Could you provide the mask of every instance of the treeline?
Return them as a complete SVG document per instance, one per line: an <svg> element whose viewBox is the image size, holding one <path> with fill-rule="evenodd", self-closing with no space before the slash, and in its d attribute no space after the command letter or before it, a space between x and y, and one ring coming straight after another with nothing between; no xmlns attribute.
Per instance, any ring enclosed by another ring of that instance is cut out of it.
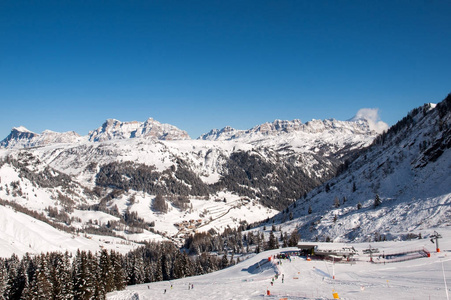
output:
<svg viewBox="0 0 451 300"><path fill-rule="evenodd" d="M302 169L291 162L285 162L276 153L272 153L275 162L270 162L253 152L238 151L226 159L225 168L219 182L210 185L205 183L191 170L186 162L181 159L176 160L177 165L162 172L156 171L155 167L131 162L114 162L101 166L96 178L97 187L107 187L125 191L133 190L166 197L177 195L181 197L194 196L207 196L225 189L240 195L258 199L266 206L281 210L315 187L321 184L324 179L316 178L306 174ZM326 179L333 176L339 167L338 162L333 171L332 169ZM160 211L165 212L165 206L161 207L157 205Z"/></svg>
<svg viewBox="0 0 451 300"><path fill-rule="evenodd" d="M297 229L288 234L288 233L276 228L277 227L273 224L266 239L263 232L248 230L246 235L242 233L243 228L249 229L251 225L244 224L237 229L233 229L229 228L225 229L223 233L219 234L212 232L204 232L196 233L185 239L184 249L188 252L194 254L209 252L239 254L249 253L253 252L258 253L265 250L278 249L280 246L285 247L295 247L300 239ZM266 230L266 226L263 226L264 230Z"/></svg>
<svg viewBox="0 0 451 300"><path fill-rule="evenodd" d="M116 290L124 289L126 285L139 284L165 280L169 280L208 273L224 267L224 263L216 256L205 254L190 258L185 252L181 252L175 245L169 242L161 243L148 243L125 255L112 251L103 250L97 253L79 251L74 255L67 253L54 252L33 256L27 254L21 259L16 255L6 259L0 258L0 299L68 299L105 299L106 293Z"/></svg>
<svg viewBox="0 0 451 300"><path fill-rule="evenodd" d="M36 165L40 163L39 159L35 157L29 152L24 151L19 153L17 159L16 159L11 156L7 156L2 160L0 162L0 167L4 164L9 164L15 167L19 170L19 177L27 178L31 181L33 185L39 186L45 188L50 188L61 187L65 189L73 188L77 186L70 176L56 170L48 166L43 169L39 171L35 171L29 168L30 165Z"/></svg>
<svg viewBox="0 0 451 300"><path fill-rule="evenodd" d="M191 195L196 196L207 196L211 190L207 184L203 183L201 179L189 169L183 161L179 159L177 168L172 167L162 172L155 171L155 167L131 162L115 162L107 164L101 167L96 178L96 185L103 187L111 187L127 191L131 189L137 191L142 191L149 194L174 195L187 196Z"/></svg>
<svg viewBox="0 0 451 300"><path fill-rule="evenodd" d="M298 167L293 163L285 161L275 153L272 153L275 163L264 160L261 156L251 152L239 151L232 154L227 160L227 169L219 181L213 185L215 191L226 189L242 196L246 196L252 198L259 198L263 205L277 209L282 210L305 193L322 183L320 179L313 176L305 174L302 168ZM330 173L331 178L334 172Z"/></svg>
<svg viewBox="0 0 451 300"><path fill-rule="evenodd" d="M55 252L33 256L26 254L20 261L16 254L7 259L0 259L0 298L5 299L104 299L107 292L125 288L127 278L123 270L124 259L121 255L113 251L109 252L105 251L95 254L79 250L74 257L67 252L63 254Z"/></svg>

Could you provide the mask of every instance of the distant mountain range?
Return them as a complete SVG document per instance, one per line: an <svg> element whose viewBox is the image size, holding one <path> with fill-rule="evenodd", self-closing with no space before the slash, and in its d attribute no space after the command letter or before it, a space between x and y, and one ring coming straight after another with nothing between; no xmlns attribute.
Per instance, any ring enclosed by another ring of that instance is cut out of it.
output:
<svg viewBox="0 0 451 300"><path fill-rule="evenodd" d="M370 120L358 117L347 121L330 120L313 120L303 124L300 120L267 122L247 130L237 130L230 127L211 131L192 141L185 131L168 124L162 124L151 118L144 122L122 122L110 119L86 136L80 136L74 132L58 133L46 131L38 135L22 127L15 128L0 144L0 201L26 212L36 212L50 223L69 231L80 230L84 232L122 236L136 241L153 238L178 240L195 231L219 232L227 228L267 220L272 224L278 224L286 231L298 230L303 238L311 240L370 240L376 236L394 237L403 232L448 224L450 209L450 100L449 96L436 106L431 104L415 109L384 133ZM382 203L377 209L372 206L376 193L380 196Z"/></svg>
<svg viewBox="0 0 451 300"><path fill-rule="evenodd" d="M169 124L163 124L151 118L143 122L134 121L128 122L123 122L113 119L108 119L97 129L90 131L88 135L83 137L73 131L61 133L47 130L39 134L31 131L22 126L13 128L11 132L4 140L0 142L0 147L7 148L24 148L39 147L59 143L101 142L115 140L139 138L159 140L191 140L187 132ZM327 120L313 120L304 124L298 119L290 121L282 120L276 120L271 123L266 123L259 125L247 130L238 130L230 127L226 127L220 130L214 129L198 138L200 140L221 141L234 140L247 142L251 142L265 139L265 140L292 133L305 134L317 134L326 133L336 135L361 135L374 136L378 133L368 120L354 118L349 121L338 121L333 119Z"/></svg>

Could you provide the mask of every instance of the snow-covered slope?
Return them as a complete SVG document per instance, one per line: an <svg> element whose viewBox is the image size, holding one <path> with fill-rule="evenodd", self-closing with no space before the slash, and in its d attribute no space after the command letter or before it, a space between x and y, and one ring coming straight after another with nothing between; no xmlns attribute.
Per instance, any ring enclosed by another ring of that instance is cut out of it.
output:
<svg viewBox="0 0 451 300"><path fill-rule="evenodd" d="M79 249L89 250L93 252L99 251L102 249L111 249L125 254L138 245L119 238L91 235L84 235L70 234L56 229L52 226L20 212L16 211L9 207L0 205L0 242L2 246L0 248L0 257L8 257L14 254L21 256L26 253L35 254L43 253L52 251L61 252L67 251L74 253Z"/></svg>
<svg viewBox="0 0 451 300"><path fill-rule="evenodd" d="M302 237L310 240L353 241L371 241L383 239L404 238L407 233L418 234L427 228L451 226L451 95L436 106L431 104L415 109L387 132L377 137L372 146L365 151L342 174L310 192L305 198L300 199L285 212L275 217L276 222L284 222L285 230L298 229ZM376 196L381 199L381 204L375 205Z"/></svg>
<svg viewBox="0 0 451 300"><path fill-rule="evenodd" d="M297 133L299 137L308 137L309 134L326 134L330 136L349 135L363 135L374 136L376 133L370 126L367 120L361 118L355 119L348 121L339 121L334 119L322 120L313 120L304 124L298 119L290 121L282 120L276 120L271 123L267 122L247 130L237 130L230 127L226 127L220 130L214 129L207 133L200 136L199 139L204 140L235 140L249 142L258 142L262 140L268 140L278 136L283 136L292 133Z"/></svg>
<svg viewBox="0 0 451 300"><path fill-rule="evenodd" d="M302 124L299 120L289 121L277 121L257 126L245 132L238 132L230 128L217 132L216 137L194 140L187 139L183 132L170 125L166 125L150 119L143 123L109 120L101 127L74 143L51 143L32 148L17 144L0 149L0 199L15 203L46 215L50 219L81 229L86 228L106 231L138 241L152 237L150 231L167 238L178 239L196 231L221 231L229 226L233 228L241 224L257 222L271 217L310 190L332 177L367 145L371 144L377 135L368 120L357 117L354 121L315 120ZM313 200L311 193L307 201L313 201L316 219L329 211L320 209L325 201ZM296 218L303 215L307 204L299 200L298 210L293 210ZM277 218L279 222L289 220L288 213ZM230 138L223 138L226 131ZM156 204L162 196L163 201ZM30 132L28 138L34 138ZM305 222L313 222L306 218Z"/></svg>
<svg viewBox="0 0 451 300"><path fill-rule="evenodd" d="M377 248L380 252L374 260L381 263L383 259L378 255L404 252L426 248L431 252L431 256L395 263L370 264L368 255L363 254L363 250L368 249L368 243L343 245L326 243L312 243L323 249L334 249L341 246L355 247L359 254L355 263L334 263L332 261L316 260L307 261L304 257L291 256L291 261L287 259L268 261L268 257L283 252L299 250L295 248L285 248L263 252L228 268L210 274L176 280L129 286L123 291L109 293L106 298L110 300L155 299L265 299L334 299L334 292L341 299L355 300L360 299L446 299L449 292L445 289L450 286L451 271L451 260L447 254L451 249L451 235L449 229L440 232L443 236L441 243L442 253L434 253L435 246L426 239L398 242L383 242L371 244L372 248ZM428 232L425 237L433 232Z"/></svg>

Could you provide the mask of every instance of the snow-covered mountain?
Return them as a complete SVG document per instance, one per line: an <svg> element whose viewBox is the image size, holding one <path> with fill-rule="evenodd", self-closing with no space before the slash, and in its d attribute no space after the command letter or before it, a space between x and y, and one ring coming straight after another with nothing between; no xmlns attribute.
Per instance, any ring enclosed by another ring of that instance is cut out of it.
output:
<svg viewBox="0 0 451 300"><path fill-rule="evenodd" d="M159 140L185 140L190 138L186 131L181 130L174 126L169 124L163 124L151 118L150 118L144 122L139 122L135 121L129 122L123 122L113 119L109 119L99 128L89 133L89 141L101 142L111 140L138 138L151 138Z"/></svg>
<svg viewBox="0 0 451 300"><path fill-rule="evenodd" d="M96 142L102 142L112 140L117 140L139 138L162 140L186 140L190 138L186 131L181 130L174 126L169 124L163 124L151 118L143 122L134 121L128 122L123 122L113 119L109 119L104 122L102 126L92 131L86 136L83 137L73 131L62 133L46 130L40 134L35 133L22 126L13 128L10 133L0 144L0 148L17 149L40 147L54 144L77 143L83 143L87 141Z"/></svg>
<svg viewBox="0 0 451 300"><path fill-rule="evenodd" d="M386 133L379 135L370 120L359 117L349 121L325 120L313 120L304 124L297 120L266 123L245 131L228 128L211 133L198 140L192 140L180 130L150 119L143 123L109 120L100 128L73 142L31 144L37 135L24 129L19 130L22 134L12 135L0 150L0 198L8 205L18 205L45 215L50 220L63 226L91 232L103 232L136 240L148 239L151 235L151 231L166 238L178 239L196 231L221 231L225 228L259 221L273 217L288 230L298 228L303 238L340 240L371 239L376 232L388 236L422 227L419 221L405 223L414 207L418 213L413 217L423 219L424 227L437 226L448 218L449 186L449 110L443 109L448 100L436 106L430 105L415 110ZM375 210L370 206L376 193L382 198L382 205ZM387 222L374 224L378 218L386 218ZM430 212L434 216L426 218L426 212ZM334 207L337 196L340 206ZM337 174L341 175L322 185ZM356 209L360 201L363 208Z"/></svg>
<svg viewBox="0 0 451 300"><path fill-rule="evenodd" d="M0 147L7 148L17 148L15 149L37 147L53 144L60 143L75 143L80 142L84 139L80 135L73 131L61 133L55 132L48 130L45 131L40 134L35 133L30 131L24 127L20 126L12 129L10 134L2 141L0 143Z"/></svg>
<svg viewBox="0 0 451 300"><path fill-rule="evenodd" d="M87 136L74 139L51 139L49 130L40 135L22 129L14 131L3 142L0 152L0 198L45 215L55 222L62 222L71 227L110 232L120 236L130 236L130 232L136 232L135 240L146 239L150 230L175 239L195 231L222 230L228 226L236 227L244 222L252 223L270 217L316 186L333 177L345 162L374 140L376 133L370 130L364 121L315 120L302 125L299 121L278 121L257 126L236 138L225 140L191 140L185 132L173 126L150 119L145 122L124 122L109 120ZM112 216L106 221L101 221L103 213ZM88 214L79 212L92 211L91 218L84 218ZM164 202L156 204L162 196Z"/></svg>
<svg viewBox="0 0 451 300"><path fill-rule="evenodd" d="M294 133L300 136L303 134L314 134L345 135L353 134L356 135L365 135L374 136L377 132L372 129L368 120L361 118L354 118L349 121L339 121L334 119L322 120L314 120L304 123L297 119L291 121L281 120L276 120L270 123L269 122L259 125L247 130L237 130L230 127L226 127L220 130L214 129L207 133L200 136L199 139L204 140L236 140L250 142L254 142Z"/></svg>
<svg viewBox="0 0 451 300"><path fill-rule="evenodd" d="M414 110L387 131L376 138L371 146L349 165L344 172L311 192L274 218L275 222L283 224L284 230L298 229L302 237L308 240L353 241L371 241L384 239L405 238L407 234L417 235L431 228L451 226L451 94L438 105L427 104Z"/></svg>

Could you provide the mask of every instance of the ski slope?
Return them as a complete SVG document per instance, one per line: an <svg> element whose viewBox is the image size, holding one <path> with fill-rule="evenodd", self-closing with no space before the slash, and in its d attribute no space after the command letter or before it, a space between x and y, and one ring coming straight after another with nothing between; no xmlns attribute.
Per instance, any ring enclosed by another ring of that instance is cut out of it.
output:
<svg viewBox="0 0 451 300"><path fill-rule="evenodd" d="M139 245L135 243L116 237L93 235L72 234L56 229L50 225L15 210L9 207L0 205L0 257L8 257L15 254L21 257L26 253L35 254L44 253L53 251L62 252L68 251L75 254L78 249L82 250L95 252L103 249L112 250L122 253L127 253Z"/></svg>
<svg viewBox="0 0 451 300"><path fill-rule="evenodd" d="M451 229L444 228L437 231L444 237L439 240L441 250L438 254L428 238L402 242L381 242L372 244L372 248L378 248L381 253L407 252L411 250L425 248L431 253L431 257L424 257L401 262L383 263L383 259L376 255L373 260L380 263L371 263L368 256L361 251L368 248L370 244L346 244L358 250L357 261L353 264L314 260L308 261L303 257L294 257L291 261L274 259L282 265L268 262L268 256L297 248L286 248L264 252L254 256L236 265L210 274L176 280L134 286L130 286L125 290L108 294L107 299L112 300L138 299L142 300L159 299L318 299L333 299L333 293L337 293L340 299L447 299L444 276L448 287L451 287ZM324 249L335 249L346 245L333 243L314 243ZM276 274L279 274L278 279L271 283ZM282 284L282 273L285 280ZM189 288L190 283L194 288Z"/></svg>

